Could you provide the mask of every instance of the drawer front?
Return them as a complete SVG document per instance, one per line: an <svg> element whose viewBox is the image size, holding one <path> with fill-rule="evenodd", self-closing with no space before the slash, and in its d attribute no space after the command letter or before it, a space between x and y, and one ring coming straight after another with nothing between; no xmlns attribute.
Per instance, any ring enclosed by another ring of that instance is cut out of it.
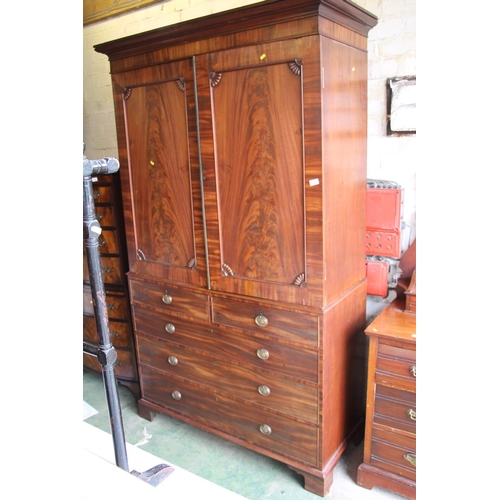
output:
<svg viewBox="0 0 500 500"><path fill-rule="evenodd" d="M109 333L112 344L116 347L129 348L133 347L132 335L131 330L131 325L127 322L115 321L111 320L109 323ZM87 316L83 315L83 339L96 344L100 343L95 320L94 316Z"/></svg>
<svg viewBox="0 0 500 500"><path fill-rule="evenodd" d="M313 346L318 346L319 330L319 321L317 316L284 311L260 304L213 297L213 321L217 324L249 330L262 334L274 336L283 339L302 343Z"/></svg>
<svg viewBox="0 0 500 500"><path fill-rule="evenodd" d="M114 227L115 225L113 213L113 206L95 206L95 215L98 222L101 228L110 227Z"/></svg>
<svg viewBox="0 0 500 500"><path fill-rule="evenodd" d="M102 277L104 284L109 284L124 285L123 277L121 271L120 261L119 257L108 257L100 256L101 266L101 271ZM89 281L89 275L88 260L87 256L84 256L83 261L83 278L85 281Z"/></svg>
<svg viewBox="0 0 500 500"><path fill-rule="evenodd" d="M212 355L225 357L240 363L249 364L257 368L276 372L314 383L318 383L318 352L281 344L270 340L256 338L249 335L230 333L214 328L209 328L187 320L135 307L134 311L135 331L146 333L175 342L179 344L202 350Z"/></svg>
<svg viewBox="0 0 500 500"><path fill-rule="evenodd" d="M118 254L118 237L116 231L112 229L103 229L98 239L98 245L100 254L102 259L102 254ZM86 240L83 240L83 252L86 256Z"/></svg>
<svg viewBox="0 0 500 500"><path fill-rule="evenodd" d="M376 365L376 382L388 385L398 385L402 384L403 388L414 391L416 384L416 351L413 349L407 349L383 343L381 340L378 347L378 353Z"/></svg>
<svg viewBox="0 0 500 500"><path fill-rule="evenodd" d="M373 430L371 454L371 465L414 481L416 480L416 439L400 435L390 431L381 429L374 426Z"/></svg>
<svg viewBox="0 0 500 500"><path fill-rule="evenodd" d="M170 376L146 366L140 365L143 395L145 399L175 410L204 424L239 438L246 442L261 446L275 452L302 460L313 465L317 464L318 429L313 425L297 422L245 403L241 401L235 401L208 388L174 376Z"/></svg>
<svg viewBox="0 0 500 500"><path fill-rule="evenodd" d="M208 312L208 296L168 284L158 284L130 279L131 304L145 305L162 309L170 313L185 315L199 319L208 321L209 317Z"/></svg>
<svg viewBox="0 0 500 500"><path fill-rule="evenodd" d="M139 362L175 375L210 387L224 394L239 398L303 419L316 423L318 422L318 392L316 388L253 370L249 368L232 364L226 359L195 351L164 340L138 334L137 338Z"/></svg>
<svg viewBox="0 0 500 500"><path fill-rule="evenodd" d="M111 203L113 200L112 187L109 185L93 185L92 187L94 202L95 204L100 203Z"/></svg>
<svg viewBox="0 0 500 500"><path fill-rule="evenodd" d="M416 393L380 385L376 385L374 416L374 422L381 425L415 434L416 430Z"/></svg>
<svg viewBox="0 0 500 500"><path fill-rule="evenodd" d="M132 380L136 381L138 378L133 354L129 351L127 351L116 349L117 355L117 360L115 364L115 373L118 378ZM84 352L83 357L83 365L95 371L102 372L102 367L97 358Z"/></svg>
<svg viewBox="0 0 500 500"><path fill-rule="evenodd" d="M125 295L117 294L112 294L106 291L106 301L108 316L109 319L119 319L128 320L128 304ZM92 301L92 296L90 290L84 288L83 295L83 314L89 316L94 316L94 309Z"/></svg>

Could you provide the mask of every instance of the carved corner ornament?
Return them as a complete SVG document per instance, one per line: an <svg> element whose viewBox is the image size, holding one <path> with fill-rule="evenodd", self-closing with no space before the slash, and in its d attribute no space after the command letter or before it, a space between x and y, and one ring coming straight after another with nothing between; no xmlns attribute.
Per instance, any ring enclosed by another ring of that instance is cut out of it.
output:
<svg viewBox="0 0 500 500"><path fill-rule="evenodd" d="M225 276L234 276L234 274L232 270L228 265L224 263L222 266L222 274Z"/></svg>

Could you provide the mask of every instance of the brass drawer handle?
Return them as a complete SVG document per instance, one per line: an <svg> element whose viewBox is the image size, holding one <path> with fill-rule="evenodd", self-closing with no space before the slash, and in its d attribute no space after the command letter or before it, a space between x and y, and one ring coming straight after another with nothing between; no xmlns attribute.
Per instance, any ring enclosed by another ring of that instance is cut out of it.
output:
<svg viewBox="0 0 500 500"><path fill-rule="evenodd" d="M98 241L98 245L101 247L107 244L106 243L106 242L104 238L100 237Z"/></svg>
<svg viewBox="0 0 500 500"><path fill-rule="evenodd" d="M414 365L412 366L411 366L410 370L414 377L416 378L416 366Z"/></svg>
<svg viewBox="0 0 500 500"><path fill-rule="evenodd" d="M173 299L172 296L168 295L168 291L166 290L164 295L162 297L162 301L166 304L168 305L172 303Z"/></svg>
<svg viewBox="0 0 500 500"><path fill-rule="evenodd" d="M97 191L93 191L93 196L94 200L97 200L100 196L100 192L96 190Z"/></svg>
<svg viewBox="0 0 500 500"><path fill-rule="evenodd" d="M256 351L257 356L261 359L264 360L270 359L269 358L269 353L266 349L262 348L261 348Z"/></svg>
<svg viewBox="0 0 500 500"><path fill-rule="evenodd" d="M408 409L407 412L407 413L410 417L410 419L416 421L416 411L412 409Z"/></svg>
<svg viewBox="0 0 500 500"><path fill-rule="evenodd" d="M101 213L96 213L96 217L97 221L101 221L103 217L103 214Z"/></svg>
<svg viewBox="0 0 500 500"><path fill-rule="evenodd" d="M270 392L271 392L269 387L265 385L259 385L258 390L259 394L260 394L263 396L269 396Z"/></svg>
<svg viewBox="0 0 500 500"><path fill-rule="evenodd" d="M102 273L104 274L108 274L110 272L110 268L108 267L102 267Z"/></svg>
<svg viewBox="0 0 500 500"><path fill-rule="evenodd" d="M182 396L180 392L176 390L173 390L171 394L174 399L178 401L182 398Z"/></svg>
<svg viewBox="0 0 500 500"><path fill-rule="evenodd" d="M407 453L407 454L404 455L404 459L408 461L409 463L415 467L416 467L416 455Z"/></svg>
<svg viewBox="0 0 500 500"><path fill-rule="evenodd" d="M119 333L118 331L114 330L110 330L109 333L110 333L110 337L113 338L114 338L118 337Z"/></svg>
<svg viewBox="0 0 500 500"><path fill-rule="evenodd" d="M175 331L175 327L172 323L168 323L165 325L165 329L168 333L173 334Z"/></svg>
<svg viewBox="0 0 500 500"><path fill-rule="evenodd" d="M170 365L176 366L178 363L178 359L174 356L172 355L168 357L168 361Z"/></svg>
<svg viewBox="0 0 500 500"><path fill-rule="evenodd" d="M260 432L265 435L267 436L271 434L272 433L272 429L266 424L261 424L259 427Z"/></svg>
<svg viewBox="0 0 500 500"><path fill-rule="evenodd" d="M255 317L255 322L258 326L263 327L267 326L268 324L268 319L263 315L262 310L258 313L260 314Z"/></svg>

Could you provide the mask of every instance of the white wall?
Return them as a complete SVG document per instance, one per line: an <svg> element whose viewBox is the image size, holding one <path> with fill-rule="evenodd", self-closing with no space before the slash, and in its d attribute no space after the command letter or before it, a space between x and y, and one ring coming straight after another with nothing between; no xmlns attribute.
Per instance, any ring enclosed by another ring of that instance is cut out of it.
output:
<svg viewBox="0 0 500 500"><path fill-rule="evenodd" d="M416 0L357 0L358 4L378 17L379 23L370 31L368 47L369 69L368 96L368 177L393 181L401 185L405 191L403 219L407 226L403 234L403 251L416 236L416 136L386 136L386 79L390 77L416 75ZM255 0L171 0L159 4L90 25L84 28L83 57L83 132L87 158L94 159L109 156L117 156L116 136L109 64L106 56L95 52L94 45L126 36L256 2Z"/></svg>

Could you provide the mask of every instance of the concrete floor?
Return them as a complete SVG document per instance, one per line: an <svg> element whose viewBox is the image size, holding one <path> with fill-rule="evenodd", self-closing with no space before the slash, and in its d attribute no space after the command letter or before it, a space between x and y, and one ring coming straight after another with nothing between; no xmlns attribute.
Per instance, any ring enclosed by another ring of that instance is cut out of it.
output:
<svg viewBox="0 0 500 500"><path fill-rule="evenodd" d="M126 388L119 384L119 392L126 443L142 448L149 453L241 496L249 500L317 500L321 498L303 489L303 477L294 472L284 464L249 450L194 427L159 413L151 423L138 415L136 401L132 393ZM335 468L333 486L326 498L340 500L400 500L405 498L378 488L368 490L356 484L357 467L362 463L363 449L363 442L357 446L351 443ZM110 426L103 381L101 375L83 370L83 400L98 412L84 420L87 423L109 433ZM190 500L199 496L186 491L181 500Z"/></svg>

